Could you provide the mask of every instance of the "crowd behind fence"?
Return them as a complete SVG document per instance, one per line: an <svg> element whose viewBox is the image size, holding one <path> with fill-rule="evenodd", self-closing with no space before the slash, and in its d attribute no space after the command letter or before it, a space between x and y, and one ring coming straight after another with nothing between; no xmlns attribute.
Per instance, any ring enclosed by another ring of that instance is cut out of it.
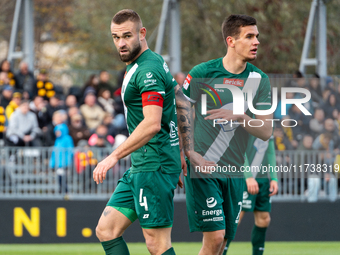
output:
<svg viewBox="0 0 340 255"><path fill-rule="evenodd" d="M67 154L57 153L52 148L2 147L0 155L0 199L46 199L59 200L63 199L86 200L107 200L115 189L118 181L130 166L130 157L122 158L117 165L107 173L107 177L103 183L98 185L92 180L92 173L96 163L109 154L112 150L95 148L85 150L80 148L73 149L66 155L72 160L67 168L51 168L49 163L52 153L56 153L57 158ZM331 155L326 151L278 151L276 155L277 159L277 167L273 169L278 175L279 193L273 197L273 201L305 201L314 202L318 200L324 200L335 201L338 197L338 176L340 160L337 155ZM175 189L175 200L185 200L185 187Z"/></svg>

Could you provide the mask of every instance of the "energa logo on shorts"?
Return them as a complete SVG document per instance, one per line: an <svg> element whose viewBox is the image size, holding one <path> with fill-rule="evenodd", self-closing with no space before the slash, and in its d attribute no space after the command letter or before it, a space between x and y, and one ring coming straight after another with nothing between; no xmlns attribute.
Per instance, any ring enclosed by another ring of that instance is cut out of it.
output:
<svg viewBox="0 0 340 255"><path fill-rule="evenodd" d="M249 196L247 191L244 191L243 194L243 198L245 201L248 197Z"/></svg>
<svg viewBox="0 0 340 255"><path fill-rule="evenodd" d="M207 205L208 208L212 208L212 207L216 206L217 202L215 198L213 197L208 198L206 199Z"/></svg>

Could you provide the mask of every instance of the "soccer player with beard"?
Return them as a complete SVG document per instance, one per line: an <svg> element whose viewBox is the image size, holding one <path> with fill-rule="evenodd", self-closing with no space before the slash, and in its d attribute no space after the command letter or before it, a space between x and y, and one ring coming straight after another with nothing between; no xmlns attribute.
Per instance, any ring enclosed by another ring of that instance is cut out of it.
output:
<svg viewBox="0 0 340 255"><path fill-rule="evenodd" d="M122 97L128 129L130 136L106 158L98 164L93 173L93 177L97 184L102 183L106 176L107 171L116 165L119 160L131 154L131 167L119 181L117 186L99 220L96 230L96 235L101 242L106 253L124 255L129 253L127 246L122 237L123 232L138 218L142 228L148 250L152 254L175 254L171 244L171 232L173 221L173 202L174 190L178 181L181 170L181 162L177 129L177 120L175 100L175 86L177 94L180 89L170 73L167 65L161 56L149 50L145 37L146 31L138 14L132 10L124 9L115 14L111 23L111 30L113 41L118 51L121 60L127 64L126 72L122 87Z"/></svg>
<svg viewBox="0 0 340 255"><path fill-rule="evenodd" d="M203 242L199 255L213 255L222 254L227 241L234 239L241 210L244 180L241 168L244 164L246 150L250 134L263 140L268 140L272 133L271 121L265 121L272 118L272 114L264 115L255 115L248 109L248 104L244 103L244 114L234 115L233 111L236 103L233 93L243 94L246 102L250 102L258 110L268 110L271 106L270 84L267 75L249 62L256 59L257 51L259 44L258 38L259 34L255 19L246 15L232 15L225 19L222 25L222 35L228 51L224 57L212 60L195 66L189 73L183 85L183 92L195 107L194 138L194 151L190 151L190 163L193 167L185 179L187 208L190 230L203 232ZM208 174L197 173L197 168L207 164L216 165L216 168ZM216 119L228 120L228 124L214 125ZM260 127L253 127L259 125L259 121L264 124ZM217 174L216 169L225 169ZM203 113L204 106L208 115ZM247 94L246 91L251 91L252 95ZM235 123L230 125L231 120Z"/></svg>

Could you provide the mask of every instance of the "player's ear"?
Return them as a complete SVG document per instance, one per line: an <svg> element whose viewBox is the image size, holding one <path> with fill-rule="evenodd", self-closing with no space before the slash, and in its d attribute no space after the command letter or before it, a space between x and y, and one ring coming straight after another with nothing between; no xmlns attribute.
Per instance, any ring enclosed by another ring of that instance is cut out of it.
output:
<svg viewBox="0 0 340 255"><path fill-rule="evenodd" d="M226 39L226 44L228 45L228 49L230 46L230 48L234 48L235 44L235 38L230 36L229 35Z"/></svg>
<svg viewBox="0 0 340 255"><path fill-rule="evenodd" d="M143 40L146 36L146 29L147 28L144 27L140 28L139 33L140 39Z"/></svg>

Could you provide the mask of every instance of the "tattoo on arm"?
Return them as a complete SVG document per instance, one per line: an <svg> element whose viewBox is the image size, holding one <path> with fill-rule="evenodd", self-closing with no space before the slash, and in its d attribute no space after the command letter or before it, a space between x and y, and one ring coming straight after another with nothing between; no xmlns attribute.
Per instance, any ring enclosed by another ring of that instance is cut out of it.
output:
<svg viewBox="0 0 340 255"><path fill-rule="evenodd" d="M103 213L104 216L107 216L111 211L111 209L110 208L106 208Z"/></svg>
<svg viewBox="0 0 340 255"><path fill-rule="evenodd" d="M190 103L184 95L179 85L178 85L174 88L175 92L176 101L177 115L178 122L180 137L182 138L183 148L185 152L189 152L193 148L192 144L191 133L191 126L192 120L191 105Z"/></svg>

